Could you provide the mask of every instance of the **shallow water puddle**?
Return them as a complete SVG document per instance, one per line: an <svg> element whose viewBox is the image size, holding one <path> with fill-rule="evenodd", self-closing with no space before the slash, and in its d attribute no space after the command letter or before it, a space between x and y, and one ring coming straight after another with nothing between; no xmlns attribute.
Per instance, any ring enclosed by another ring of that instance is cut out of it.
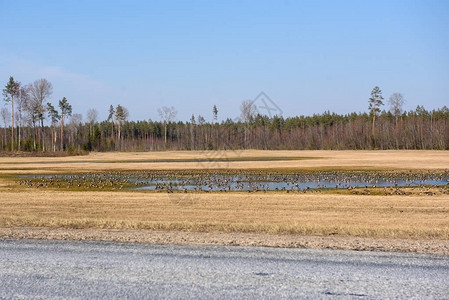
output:
<svg viewBox="0 0 449 300"><path fill-rule="evenodd" d="M246 174L242 175L228 174L191 174L187 175L165 174L89 174L67 175L45 175L23 176L25 178L36 180L44 187L59 185L85 187L91 188L114 187L123 187L133 190L174 191L281 191L296 191L312 189L322 189L329 188L344 189L360 187L401 187L425 185L435 186L449 184L449 174L413 173L393 174L372 172L370 173L325 173L293 174Z"/></svg>

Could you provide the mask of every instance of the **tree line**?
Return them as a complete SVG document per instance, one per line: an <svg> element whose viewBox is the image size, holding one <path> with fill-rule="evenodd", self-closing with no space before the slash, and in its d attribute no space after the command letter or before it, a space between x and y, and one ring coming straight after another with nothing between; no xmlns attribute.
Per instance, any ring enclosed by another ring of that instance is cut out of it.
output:
<svg viewBox="0 0 449 300"><path fill-rule="evenodd" d="M108 110L108 118L102 121L98 121L98 111L91 109L87 112L87 120L83 121L82 114L72 113L72 106L65 96L54 105L48 101L52 93L52 84L45 79L39 79L28 85L23 85L11 76L2 92L7 105L0 110L4 128L0 132L2 151L57 152L106 151L204 150L239 149L398 149L430 149L449 150L449 110L446 106L430 111L421 106L409 111L402 110L406 99L399 93L394 93L388 98L388 110L380 110L384 103L381 89L377 86L372 90L367 112L339 114L328 111L310 116L298 116L285 118L281 116L269 116L258 113L255 103L250 100L243 101L240 108L241 114L238 118L218 122L218 109L215 104L212 108L212 117L210 121L200 115L193 115L187 122L175 121L176 111L174 107L163 107L158 110L161 120L157 121L148 120L140 121L128 120L128 110L122 105L110 106Z"/></svg>

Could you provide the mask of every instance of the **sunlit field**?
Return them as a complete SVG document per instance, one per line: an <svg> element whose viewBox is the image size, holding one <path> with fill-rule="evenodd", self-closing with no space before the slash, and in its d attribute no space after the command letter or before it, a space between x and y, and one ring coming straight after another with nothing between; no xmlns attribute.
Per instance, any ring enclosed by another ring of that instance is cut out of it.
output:
<svg viewBox="0 0 449 300"><path fill-rule="evenodd" d="M449 168L449 151L404 151L400 150L376 151L295 151L229 150L227 151L179 151L157 152L112 152L100 153L94 152L84 156L52 157L0 157L0 171L4 174L12 173L16 174L23 173L58 172L62 173L96 171L128 170L193 169L284 169L289 170L293 169L308 170L313 169L332 170L336 169L341 170L349 169L362 170L368 169L375 170L390 170L425 169L432 170ZM286 160L278 160L283 157Z"/></svg>

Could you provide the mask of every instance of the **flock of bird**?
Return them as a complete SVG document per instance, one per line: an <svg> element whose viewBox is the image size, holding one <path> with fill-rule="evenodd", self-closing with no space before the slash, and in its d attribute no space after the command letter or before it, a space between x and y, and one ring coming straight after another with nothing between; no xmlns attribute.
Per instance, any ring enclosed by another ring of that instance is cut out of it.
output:
<svg viewBox="0 0 449 300"><path fill-rule="evenodd" d="M413 186L424 189L425 185L445 185L449 188L449 171L437 173L430 172L323 172L298 173L286 174L267 174L260 171L221 172L215 171L195 173L191 172L178 173L171 171L155 171L153 172L113 173L66 175L42 175L30 176L19 181L20 185L37 188L94 189L98 190L105 189L115 190L128 189L151 190L170 193L177 192L210 192L214 191L225 192L236 191L259 192L279 191L294 192L314 192L329 188L346 189L351 190L362 187L363 191L354 191L354 193L369 194L368 187L383 187L386 194L402 194L400 187Z"/></svg>

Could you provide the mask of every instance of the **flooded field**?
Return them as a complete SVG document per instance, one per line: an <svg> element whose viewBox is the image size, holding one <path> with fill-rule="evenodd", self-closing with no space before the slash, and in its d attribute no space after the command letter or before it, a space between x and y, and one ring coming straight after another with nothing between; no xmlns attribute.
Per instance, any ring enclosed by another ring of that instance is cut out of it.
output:
<svg viewBox="0 0 449 300"><path fill-rule="evenodd" d="M420 186L440 186L449 184L449 173L413 172L325 172L286 174L228 174L214 172L185 174L172 172L166 173L161 172L153 173L115 173L56 175L41 175L23 176L24 180L19 180L19 184L31 187L46 188L71 188L144 190L166 192L185 192L189 191L206 192L220 192L243 191L256 192L261 191L265 192L274 191L301 191L315 189L349 189L361 187L397 187Z"/></svg>

